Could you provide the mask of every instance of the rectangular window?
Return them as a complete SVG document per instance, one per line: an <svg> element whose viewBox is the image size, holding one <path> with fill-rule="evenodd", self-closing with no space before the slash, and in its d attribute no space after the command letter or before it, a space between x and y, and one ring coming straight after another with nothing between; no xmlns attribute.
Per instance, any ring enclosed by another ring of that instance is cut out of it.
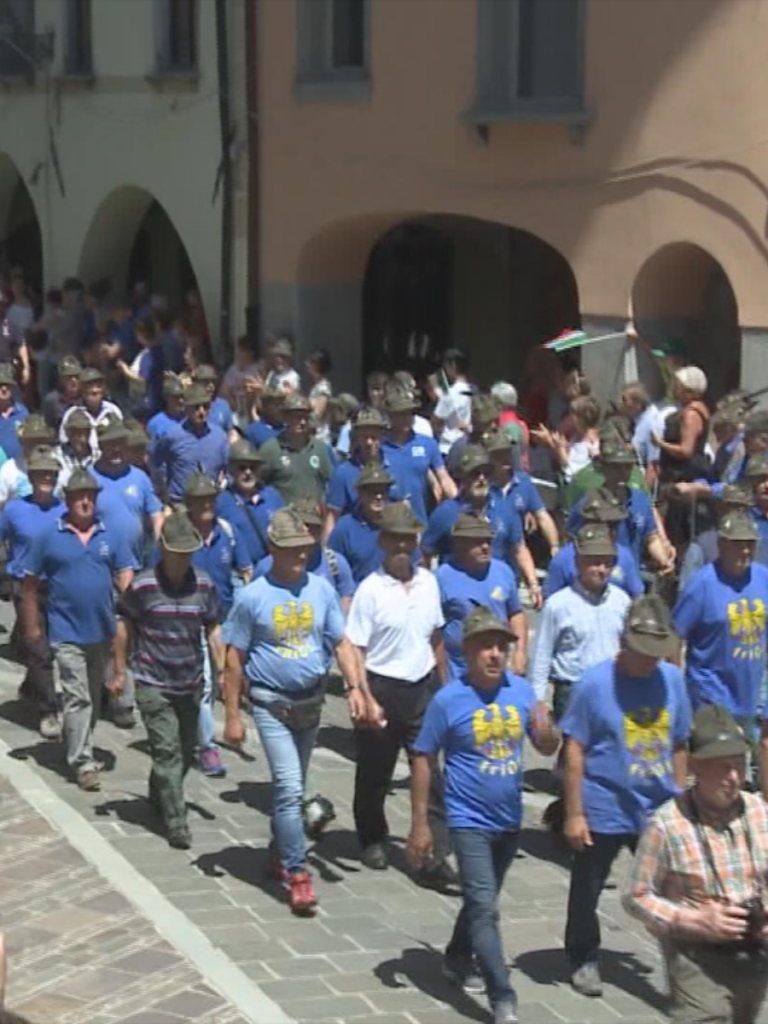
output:
<svg viewBox="0 0 768 1024"><path fill-rule="evenodd" d="M77 75L88 75L92 73L92 23L91 0L66 0L66 38L65 71L70 74Z"/></svg>
<svg viewBox="0 0 768 1024"><path fill-rule="evenodd" d="M363 68L366 62L365 55L365 0L331 0L331 48L333 68Z"/></svg>
<svg viewBox="0 0 768 1024"><path fill-rule="evenodd" d="M581 108L583 96L583 0L478 0L478 106L490 111L500 111L527 108L553 112Z"/></svg>
<svg viewBox="0 0 768 1024"><path fill-rule="evenodd" d="M160 35L159 72L164 73L188 73L196 71L198 55L197 24L197 0L160 0Z"/></svg>
<svg viewBox="0 0 768 1024"><path fill-rule="evenodd" d="M370 0L296 0L297 24L297 95L303 99L358 100L370 95L369 65L369 38Z"/></svg>
<svg viewBox="0 0 768 1024"><path fill-rule="evenodd" d="M35 4L28 0L0 0L0 77L32 77L34 73L35 63L34 10Z"/></svg>

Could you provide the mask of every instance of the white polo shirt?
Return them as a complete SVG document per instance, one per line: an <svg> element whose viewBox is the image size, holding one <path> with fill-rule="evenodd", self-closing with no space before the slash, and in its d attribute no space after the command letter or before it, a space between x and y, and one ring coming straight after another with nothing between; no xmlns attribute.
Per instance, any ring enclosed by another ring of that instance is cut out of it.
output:
<svg viewBox="0 0 768 1024"><path fill-rule="evenodd" d="M368 671L413 683L419 681L436 667L431 640L433 633L444 625L438 584L433 574L420 566L407 584L397 580L381 568L362 581L353 598L348 618L346 634L352 644L366 649L365 665Z"/></svg>

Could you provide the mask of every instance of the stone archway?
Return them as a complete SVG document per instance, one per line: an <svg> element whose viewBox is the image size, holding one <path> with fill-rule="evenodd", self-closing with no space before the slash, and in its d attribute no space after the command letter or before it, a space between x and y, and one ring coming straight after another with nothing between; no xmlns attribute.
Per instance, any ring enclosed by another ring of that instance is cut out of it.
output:
<svg viewBox="0 0 768 1024"><path fill-rule="evenodd" d="M186 247L165 209L149 191L135 186L122 186L110 194L97 209L83 243L79 267L80 276L86 281L107 277L118 294L140 281L146 282L153 293L165 296L173 308L179 305L188 289L197 288L196 279Z"/></svg>
<svg viewBox="0 0 768 1024"><path fill-rule="evenodd" d="M740 383L741 338L737 300L724 267L706 250L688 241L666 244L644 262L635 280L632 293L632 307L635 326L641 338L652 348L671 349L687 362L702 367L709 381L708 399L714 401Z"/></svg>
<svg viewBox="0 0 768 1024"><path fill-rule="evenodd" d="M41 228L37 212L28 187L13 160L6 154L0 152L0 268L5 270L21 266L29 283L36 292L41 293L44 281L43 250Z"/></svg>
<svg viewBox="0 0 768 1024"><path fill-rule="evenodd" d="M373 247L367 265L363 296L364 358L366 369L408 367L417 377L433 369L438 353L453 345L469 353L475 379L486 385L501 377L521 383L528 352L535 346L580 323L578 290L573 272L564 257L538 236L503 224L462 216L441 214L411 218L387 232Z"/></svg>

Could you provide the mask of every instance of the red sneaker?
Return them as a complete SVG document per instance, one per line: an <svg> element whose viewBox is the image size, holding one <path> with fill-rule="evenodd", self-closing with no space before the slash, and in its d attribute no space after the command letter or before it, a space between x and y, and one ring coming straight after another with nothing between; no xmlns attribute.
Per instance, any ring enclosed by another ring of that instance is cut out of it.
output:
<svg viewBox="0 0 768 1024"><path fill-rule="evenodd" d="M313 916L317 905L317 898L312 883L310 874L306 871L298 871L291 874L288 881L289 897L292 912L299 916Z"/></svg>

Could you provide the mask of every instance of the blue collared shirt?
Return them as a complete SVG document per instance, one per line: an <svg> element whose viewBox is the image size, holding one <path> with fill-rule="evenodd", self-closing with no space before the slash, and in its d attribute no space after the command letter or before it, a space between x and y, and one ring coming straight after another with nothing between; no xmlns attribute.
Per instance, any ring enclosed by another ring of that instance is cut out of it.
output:
<svg viewBox="0 0 768 1024"><path fill-rule="evenodd" d="M150 418L147 424L147 431L152 441L156 441L182 422L183 416L177 419L169 416L167 412L163 410L158 412Z"/></svg>
<svg viewBox="0 0 768 1024"><path fill-rule="evenodd" d="M220 622L226 617L232 605L235 591L233 577L233 572L237 570L242 572L253 567L247 553L230 524L223 524L217 521L209 538L198 551L192 555L192 564L197 569L204 570L214 583L219 608Z"/></svg>
<svg viewBox="0 0 768 1024"><path fill-rule="evenodd" d="M510 503L517 513L522 517L529 513L536 515L546 507L532 479L528 473L518 470L513 475L505 492L505 500Z"/></svg>
<svg viewBox="0 0 768 1024"><path fill-rule="evenodd" d="M249 425L244 431L246 439L258 449L269 440L278 436L282 429L280 426L274 426L264 420L260 420Z"/></svg>
<svg viewBox="0 0 768 1024"><path fill-rule="evenodd" d="M98 519L88 543L84 543L62 515L52 522L33 544L29 561L23 565L24 573L48 579L48 620L49 638L52 645L64 643L87 645L109 641L115 636L115 612L113 580L116 573L136 567L133 555L124 537L109 530Z"/></svg>
<svg viewBox="0 0 768 1024"><path fill-rule="evenodd" d="M97 499L97 512L108 529L122 534L132 550L137 566L143 565L145 552L145 538L151 530L150 517L162 511L162 505L147 474L133 466L126 466L117 476L111 476L92 467L90 471L102 488Z"/></svg>
<svg viewBox="0 0 768 1024"><path fill-rule="evenodd" d="M646 493L637 488L630 487L625 506L629 517L617 524L616 539L618 543L630 549L638 565L642 562L645 546L649 538L658 531L651 501ZM587 496L584 496L571 510L567 523L568 535L575 536L584 524L581 508Z"/></svg>
<svg viewBox="0 0 768 1024"><path fill-rule="evenodd" d="M328 543L331 548L346 559L350 566L354 582L358 584L381 566L383 559L383 551L379 543L380 529L366 520L358 510L341 516L330 536Z"/></svg>
<svg viewBox="0 0 768 1024"><path fill-rule="evenodd" d="M522 522L511 504L501 497L501 492L491 489L484 511L493 529L492 551L493 557L514 565L514 551L524 540ZM472 505L462 497L442 501L430 515L427 527L422 538L422 547L426 554L437 554L442 563L450 556L452 546L452 528L461 513L471 511Z"/></svg>
<svg viewBox="0 0 768 1024"><path fill-rule="evenodd" d="M24 566L30 564L32 548L37 538L49 528L66 510L64 504L57 500L46 506L42 506L30 496L11 499L4 507L0 516L0 538L8 547L7 573L16 578L22 578L25 574Z"/></svg>
<svg viewBox="0 0 768 1024"><path fill-rule="evenodd" d="M229 445L226 434L218 427L207 424L201 434L195 434L189 421L185 420L159 439L155 449L155 465L166 469L168 494L171 501L178 502L182 501L186 484L195 471L202 471L216 483L225 471L228 463Z"/></svg>
<svg viewBox="0 0 768 1024"><path fill-rule="evenodd" d="M552 679L572 684L577 682L586 669L611 659L618 653L626 612L632 600L622 589L610 584L597 597L588 593L577 582L553 595L545 605L540 619L534 654L530 665L529 676L538 700L545 700L548 681Z"/></svg>
<svg viewBox="0 0 768 1024"><path fill-rule="evenodd" d="M14 402L7 414L0 414L0 446L8 458L22 457L22 451L18 433L19 426L29 415L29 410L21 402Z"/></svg>
<svg viewBox="0 0 768 1024"><path fill-rule="evenodd" d="M227 436L232 430L234 425L233 414L232 410L228 402L223 398L217 397L212 400L210 408L208 422L212 425L218 426Z"/></svg>
<svg viewBox="0 0 768 1024"><path fill-rule="evenodd" d="M216 497L216 514L230 523L254 566L266 557L268 544L267 529L274 511L284 506L284 501L274 487L263 487L256 495L257 500L247 503L239 493L228 487Z"/></svg>
<svg viewBox="0 0 768 1024"><path fill-rule="evenodd" d="M384 437L381 448L382 460L395 482L392 497L396 500L408 500L417 518L424 524L427 520L426 503L429 486L428 474L430 470L436 472L444 467L443 459L436 441L432 438L412 432L408 440L402 445L395 443L389 435Z"/></svg>

